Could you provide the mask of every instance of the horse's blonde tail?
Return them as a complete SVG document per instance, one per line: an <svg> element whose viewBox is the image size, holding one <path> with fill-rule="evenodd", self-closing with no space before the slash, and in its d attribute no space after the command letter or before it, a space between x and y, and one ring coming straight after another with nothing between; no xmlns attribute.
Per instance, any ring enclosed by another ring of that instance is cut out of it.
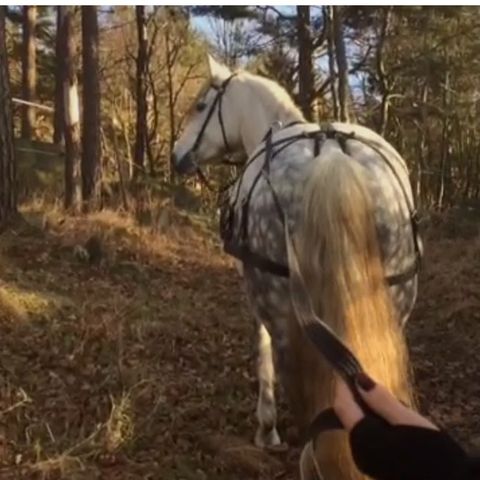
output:
<svg viewBox="0 0 480 480"><path fill-rule="evenodd" d="M369 374L407 404L413 404L406 344L387 287L379 248L371 198L367 189L363 167L341 151L336 142L327 140L313 167L305 188L302 219L295 236L296 249L301 272L316 313L339 334L354 353ZM293 319L289 324L290 344L297 359L298 388L302 391L306 421L310 421L316 413L332 404L334 388L334 373L305 336L300 326ZM343 432L328 432L319 439L316 458L325 479L352 480L364 478L356 468L350 454L347 435Z"/></svg>

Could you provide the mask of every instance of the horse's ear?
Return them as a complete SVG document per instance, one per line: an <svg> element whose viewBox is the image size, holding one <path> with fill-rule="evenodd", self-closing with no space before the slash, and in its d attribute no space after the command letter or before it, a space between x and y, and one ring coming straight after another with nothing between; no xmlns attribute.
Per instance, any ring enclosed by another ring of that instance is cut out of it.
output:
<svg viewBox="0 0 480 480"><path fill-rule="evenodd" d="M228 67L218 62L208 53L208 60L210 76L213 82L217 82L220 83L227 79L232 73Z"/></svg>

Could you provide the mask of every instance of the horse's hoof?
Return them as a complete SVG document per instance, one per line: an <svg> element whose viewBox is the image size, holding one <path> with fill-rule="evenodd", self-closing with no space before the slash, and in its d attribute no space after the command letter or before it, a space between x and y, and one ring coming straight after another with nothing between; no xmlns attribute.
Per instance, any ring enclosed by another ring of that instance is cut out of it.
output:
<svg viewBox="0 0 480 480"><path fill-rule="evenodd" d="M257 447L264 448L279 446L282 443L280 437L276 428L274 428L268 431L264 431L260 426L256 433L255 440L255 444Z"/></svg>

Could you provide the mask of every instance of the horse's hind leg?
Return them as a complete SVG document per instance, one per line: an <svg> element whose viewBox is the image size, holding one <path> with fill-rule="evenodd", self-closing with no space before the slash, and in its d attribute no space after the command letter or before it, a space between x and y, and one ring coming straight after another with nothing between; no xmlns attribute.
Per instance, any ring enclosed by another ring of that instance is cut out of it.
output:
<svg viewBox="0 0 480 480"><path fill-rule="evenodd" d="M255 439L255 444L262 447L277 445L281 443L276 426L277 417L274 391L275 375L272 347L272 341L269 333L262 322L258 322L258 332L259 336L258 341L258 365L259 393L256 413L259 424Z"/></svg>

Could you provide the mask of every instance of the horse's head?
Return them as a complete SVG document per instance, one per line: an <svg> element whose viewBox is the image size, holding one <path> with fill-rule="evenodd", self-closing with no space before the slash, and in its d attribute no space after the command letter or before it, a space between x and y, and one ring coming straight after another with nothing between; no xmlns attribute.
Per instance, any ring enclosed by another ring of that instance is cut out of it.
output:
<svg viewBox="0 0 480 480"><path fill-rule="evenodd" d="M192 107L182 134L176 142L172 154L172 163L179 174L191 174L198 170L198 166L202 163L216 159L220 159L225 152L230 151L239 146L239 130L238 117L235 113L235 104L232 94L234 87L235 75L227 67L216 62L212 57L208 56L210 79L205 83Z"/></svg>

